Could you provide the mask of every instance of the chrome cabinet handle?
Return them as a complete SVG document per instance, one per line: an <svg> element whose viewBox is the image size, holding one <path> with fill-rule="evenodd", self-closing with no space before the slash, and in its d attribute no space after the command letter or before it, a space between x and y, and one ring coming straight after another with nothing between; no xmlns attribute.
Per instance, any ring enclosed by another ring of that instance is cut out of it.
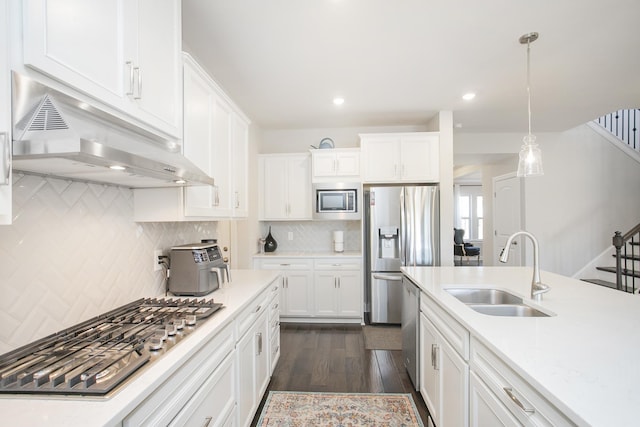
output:
<svg viewBox="0 0 640 427"><path fill-rule="evenodd" d="M131 61L127 61L126 64L129 70L129 89L126 93L127 96L133 96L134 94L134 90L135 80L133 63Z"/></svg>
<svg viewBox="0 0 640 427"><path fill-rule="evenodd" d="M439 346L436 344L432 344L432 365L435 370L439 370L438 356L438 352Z"/></svg>
<svg viewBox="0 0 640 427"><path fill-rule="evenodd" d="M261 354L263 350L263 346L262 333L260 332L256 334L258 341L258 350L256 355L260 355Z"/></svg>
<svg viewBox="0 0 640 427"><path fill-rule="evenodd" d="M138 76L137 83L137 96L134 96L134 99L138 100L142 98L142 73L140 68L138 67L134 67L134 71L136 71Z"/></svg>
<svg viewBox="0 0 640 427"><path fill-rule="evenodd" d="M208 427L210 424L212 420L212 417L210 416L208 417L206 417L204 421L205 421L202 427Z"/></svg>
<svg viewBox="0 0 640 427"><path fill-rule="evenodd" d="M5 185L9 184L11 168L11 145L8 139L8 135L5 131L0 134L0 141L3 145L3 163L4 173L0 182L1 185Z"/></svg>
<svg viewBox="0 0 640 427"><path fill-rule="evenodd" d="M513 392L512 388L508 387L504 387L503 389L510 399L522 410L526 413L531 414L535 412L535 409L529 408L525 408L524 404L517 398Z"/></svg>
<svg viewBox="0 0 640 427"><path fill-rule="evenodd" d="M339 276L337 279L338 284L338 288L341 288L341 279Z"/></svg>
<svg viewBox="0 0 640 427"><path fill-rule="evenodd" d="M261 305L258 305L254 312L255 313L259 312L261 308Z"/></svg>
<svg viewBox="0 0 640 427"><path fill-rule="evenodd" d="M278 290L278 288L280 287L276 286L272 289L273 292L274 290L274 292Z"/></svg>
<svg viewBox="0 0 640 427"><path fill-rule="evenodd" d="M239 196L239 192L237 190L235 193L235 208L239 208L240 206Z"/></svg>

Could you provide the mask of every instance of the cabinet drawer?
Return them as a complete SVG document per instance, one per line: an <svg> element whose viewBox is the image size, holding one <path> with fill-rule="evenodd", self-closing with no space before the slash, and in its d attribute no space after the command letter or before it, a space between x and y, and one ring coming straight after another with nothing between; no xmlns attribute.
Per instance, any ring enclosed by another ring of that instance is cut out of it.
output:
<svg viewBox="0 0 640 427"><path fill-rule="evenodd" d="M477 375L520 422L528 426L569 426L576 425L568 419L554 406L511 368L499 357L476 339L471 339L471 368Z"/></svg>
<svg viewBox="0 0 640 427"><path fill-rule="evenodd" d="M362 258L338 258L336 259L316 259L314 265L314 270L331 270L335 271L344 270L354 270L356 271L362 268Z"/></svg>
<svg viewBox="0 0 640 427"><path fill-rule="evenodd" d="M123 420L122 427L130 427L144 425L167 425L186 404L207 379L233 350L234 344L233 328L229 325L198 351L150 396L128 416Z"/></svg>
<svg viewBox="0 0 640 427"><path fill-rule="evenodd" d="M313 268L313 259L297 258L277 258L273 259L261 259L257 261L257 269L274 270L281 270L285 271L290 270L309 270Z"/></svg>
<svg viewBox="0 0 640 427"><path fill-rule="evenodd" d="M268 309L272 290L271 287L268 287L246 307L237 317L236 323L237 331L237 337L239 340L255 322L260 315Z"/></svg>
<svg viewBox="0 0 640 427"><path fill-rule="evenodd" d="M464 360L469 360L469 348L470 336L469 331L446 312L425 293L421 291L420 298L420 311L424 313L433 323L456 351L461 355Z"/></svg>
<svg viewBox="0 0 640 427"><path fill-rule="evenodd" d="M187 426L200 427L205 425L209 426L220 426L232 413L235 406L235 355L228 356L217 368L204 383L195 395L194 395L171 423L170 427Z"/></svg>

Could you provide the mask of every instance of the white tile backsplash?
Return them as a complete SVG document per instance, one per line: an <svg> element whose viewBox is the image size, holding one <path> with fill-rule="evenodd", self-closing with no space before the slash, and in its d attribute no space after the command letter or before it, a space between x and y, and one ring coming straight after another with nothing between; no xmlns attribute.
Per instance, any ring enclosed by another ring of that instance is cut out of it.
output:
<svg viewBox="0 0 640 427"><path fill-rule="evenodd" d="M352 221L290 221L284 222L277 221L261 223L262 237L266 237L270 226L272 235L276 240L278 245L276 251L291 252L309 251L314 252L329 252L333 251L333 232L340 230L344 232L344 251L361 251L361 221ZM293 240L288 240L289 232L293 233Z"/></svg>
<svg viewBox="0 0 640 427"><path fill-rule="evenodd" d="M157 223L134 223L133 218L133 191L115 186L83 183L18 173L13 174L13 224L0 227L0 354L139 298L160 295L164 289L163 272L153 272L153 251L217 236L217 222Z"/></svg>

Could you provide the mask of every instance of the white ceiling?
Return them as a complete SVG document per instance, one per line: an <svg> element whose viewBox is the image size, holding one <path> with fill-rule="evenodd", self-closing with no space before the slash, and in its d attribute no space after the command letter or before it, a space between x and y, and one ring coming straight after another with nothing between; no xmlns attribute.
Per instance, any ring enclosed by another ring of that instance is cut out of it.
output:
<svg viewBox="0 0 640 427"><path fill-rule="evenodd" d="M566 130L615 109L640 107L640 0L531 0L298 0L183 0L183 31L185 46L211 73L216 80L254 122L267 129L410 125L423 124L439 110L452 110L463 131L526 131L526 46L518 43L519 36L532 31L540 32L540 39L531 45L531 77L533 132ZM471 90L478 94L472 102L462 101L461 96ZM335 107L331 101L336 95L346 98L343 106Z"/></svg>

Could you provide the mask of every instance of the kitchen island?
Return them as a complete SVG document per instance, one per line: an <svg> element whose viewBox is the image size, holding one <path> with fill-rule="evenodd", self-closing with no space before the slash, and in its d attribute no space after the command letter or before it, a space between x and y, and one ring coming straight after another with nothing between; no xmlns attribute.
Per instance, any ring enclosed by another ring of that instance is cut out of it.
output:
<svg viewBox="0 0 640 427"><path fill-rule="evenodd" d="M539 303L530 299L532 269L525 267L404 267L403 272L428 298L469 332L471 339L471 371L473 372L473 342L485 347L550 403L567 419L567 424L602 426L638 426L640 400L640 367L635 359L640 349L640 296L625 293L542 271L542 282L552 287ZM473 310L450 294L445 288L501 288L524 298L524 303L551 315L548 317L505 317L482 314Z"/></svg>
<svg viewBox="0 0 640 427"><path fill-rule="evenodd" d="M215 357L222 343L232 349L243 328L250 328L246 318L264 312L268 314L269 306L263 305L256 310L253 306L257 298L271 298L270 293L274 290L276 299L278 286L271 286L280 274L273 271L243 270L231 270L232 282L203 297L223 304L224 308L215 313L172 349L151 364L145 365L122 385L106 397L76 397L37 395L0 395L0 411L2 415L2 425L21 426L105 426L140 425L132 415L139 413L141 408L146 412L149 405L155 401L178 398L185 393L181 388L167 387L178 377L185 376L183 368L200 355L203 361L195 366L190 366L194 372ZM178 382L185 389L187 384L197 393L207 385L200 386L208 377L187 376ZM170 413L172 409L160 407L157 411L166 413L160 414L163 420L172 421L175 413ZM220 355L231 367L235 366L235 356ZM232 389L243 385L236 385L234 369L229 368ZM186 395L176 411L192 404L183 402L190 398ZM232 390L227 389L218 400L227 399ZM232 397L231 416L235 417L235 398Z"/></svg>

